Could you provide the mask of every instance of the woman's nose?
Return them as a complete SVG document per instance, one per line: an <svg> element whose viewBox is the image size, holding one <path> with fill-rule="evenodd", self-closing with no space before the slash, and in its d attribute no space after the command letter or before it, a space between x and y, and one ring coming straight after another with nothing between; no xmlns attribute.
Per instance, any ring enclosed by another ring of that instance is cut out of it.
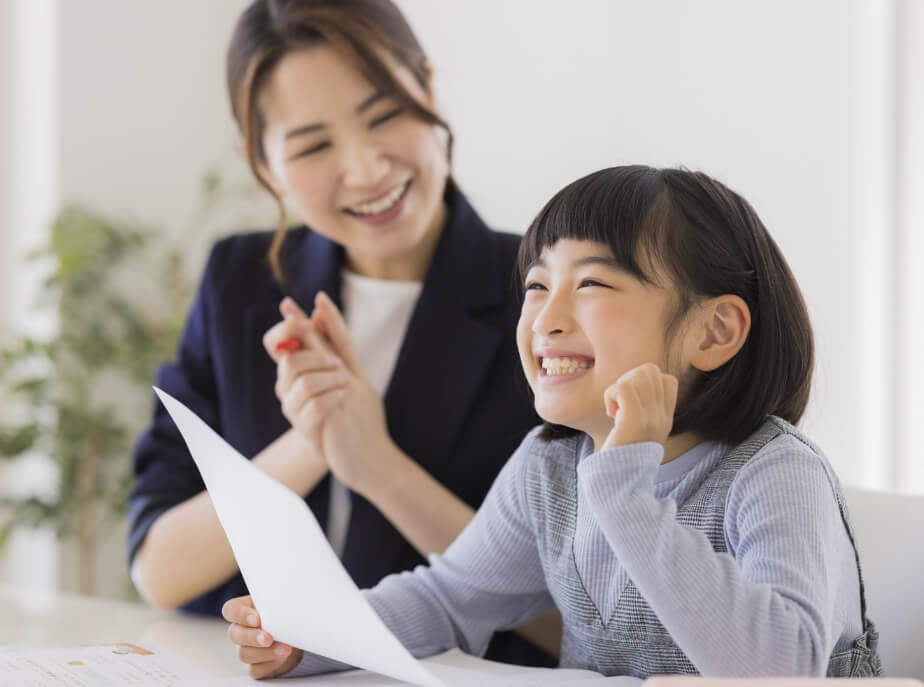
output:
<svg viewBox="0 0 924 687"><path fill-rule="evenodd" d="M375 147L362 142L356 142L351 144L344 145L341 163L344 183L349 187L370 188L377 186L384 178L388 171L388 162L386 157Z"/></svg>

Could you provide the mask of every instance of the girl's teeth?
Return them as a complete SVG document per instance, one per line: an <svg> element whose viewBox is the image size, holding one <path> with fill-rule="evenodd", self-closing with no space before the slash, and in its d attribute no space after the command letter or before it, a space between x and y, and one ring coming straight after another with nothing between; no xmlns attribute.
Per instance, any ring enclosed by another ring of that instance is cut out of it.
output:
<svg viewBox="0 0 924 687"><path fill-rule="evenodd" d="M351 212L360 215L377 215L391 208L400 198L407 187L407 183L395 188L395 189L385 196L376 201L355 206L350 208Z"/></svg>
<svg viewBox="0 0 924 687"><path fill-rule="evenodd" d="M547 375L558 375L569 374L581 369L588 369L592 366L592 362L584 359L578 359L563 357L558 358L543 358L542 363L542 367L546 372Z"/></svg>

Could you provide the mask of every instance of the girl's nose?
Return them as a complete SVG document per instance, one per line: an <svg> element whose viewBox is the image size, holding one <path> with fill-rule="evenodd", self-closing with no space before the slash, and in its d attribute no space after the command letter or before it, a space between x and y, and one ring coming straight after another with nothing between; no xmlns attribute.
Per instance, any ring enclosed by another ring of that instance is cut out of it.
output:
<svg viewBox="0 0 924 687"><path fill-rule="evenodd" d="M571 318L569 305L562 299L550 294L544 305L533 322L533 330L535 334L546 336L560 335L566 332L570 327Z"/></svg>

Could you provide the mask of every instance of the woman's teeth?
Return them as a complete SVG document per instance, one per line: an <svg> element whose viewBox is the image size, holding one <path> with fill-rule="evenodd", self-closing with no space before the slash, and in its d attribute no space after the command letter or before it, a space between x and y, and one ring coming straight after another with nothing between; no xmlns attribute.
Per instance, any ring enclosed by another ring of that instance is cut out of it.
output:
<svg viewBox="0 0 924 687"><path fill-rule="evenodd" d="M350 207L349 211L354 214L367 216L380 214L392 208L401 197L407 188L410 182L409 181L392 190L390 193L375 201Z"/></svg>
<svg viewBox="0 0 924 687"><path fill-rule="evenodd" d="M545 370L547 375L561 375L573 373L578 370L593 368L593 361L585 359L580 359L564 357L557 357L555 358L543 358L541 364L543 370Z"/></svg>

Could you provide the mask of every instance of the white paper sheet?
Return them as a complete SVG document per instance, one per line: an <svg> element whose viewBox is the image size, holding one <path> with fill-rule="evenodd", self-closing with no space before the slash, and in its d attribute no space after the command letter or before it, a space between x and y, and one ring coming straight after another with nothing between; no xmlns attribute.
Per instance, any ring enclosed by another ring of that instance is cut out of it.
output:
<svg viewBox="0 0 924 687"><path fill-rule="evenodd" d="M266 630L277 640L358 667L424 687L446 687L443 682L428 671L395 638L361 594L330 547L312 512L300 497L249 462L184 405L155 386L156 392L185 440L198 467Z"/></svg>
<svg viewBox="0 0 924 687"><path fill-rule="evenodd" d="M353 671L279 682L290 685L389 687L405 683L422 687L481 687L584 684L590 679L596 684L604 678L591 671L543 669L507 665L476 658L455 650L419 662L397 641L359 591L333 551L310 509L296 494L255 467L180 402L158 388L154 388L186 442L201 473L266 630L277 640L381 675ZM639 685L641 681L631 678L610 678L606 684ZM256 684L244 678L220 684Z"/></svg>
<svg viewBox="0 0 924 687"><path fill-rule="evenodd" d="M129 684L138 687L207 687L214 678L188 661L166 650L135 644L121 643L109 645L62 648L27 648L9 647L0 652L0 683L5 687L124 687Z"/></svg>

